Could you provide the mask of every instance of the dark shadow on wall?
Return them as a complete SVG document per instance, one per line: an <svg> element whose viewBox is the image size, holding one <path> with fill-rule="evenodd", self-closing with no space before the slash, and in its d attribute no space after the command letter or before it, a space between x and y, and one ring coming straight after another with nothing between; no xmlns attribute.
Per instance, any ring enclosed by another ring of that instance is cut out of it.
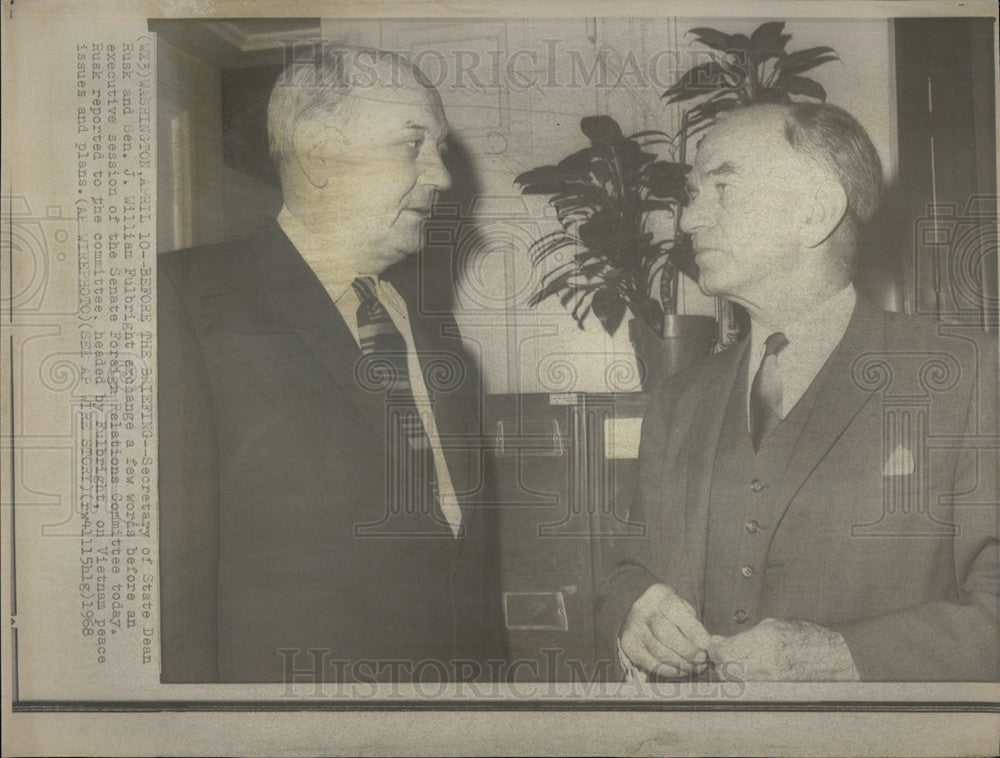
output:
<svg viewBox="0 0 1000 758"><path fill-rule="evenodd" d="M226 239L238 239L262 227L277 216L282 204L279 178L268 148L267 123L267 107L273 85L282 68L281 64L264 65L221 71L222 134L223 162L225 173L225 205Z"/></svg>
<svg viewBox="0 0 1000 758"><path fill-rule="evenodd" d="M854 282L860 294L887 311L901 312L904 308L904 293L906 270L905 262L909 257L910 228L913 223L912 212L906 197L895 184L888 187L878 211L863 232L860 239Z"/></svg>

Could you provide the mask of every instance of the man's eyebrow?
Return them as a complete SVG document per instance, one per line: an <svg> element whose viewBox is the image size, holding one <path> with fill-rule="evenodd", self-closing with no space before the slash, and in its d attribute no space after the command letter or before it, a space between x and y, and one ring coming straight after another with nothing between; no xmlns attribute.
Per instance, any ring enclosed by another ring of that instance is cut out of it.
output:
<svg viewBox="0 0 1000 758"><path fill-rule="evenodd" d="M722 164L706 172L706 176L713 177L722 176L726 176L739 173L736 166L729 162L723 162Z"/></svg>
<svg viewBox="0 0 1000 758"><path fill-rule="evenodd" d="M410 131L414 130L426 133L430 132L431 127L411 120L408 120L403 124L402 131ZM442 132L438 139L439 142L444 142L449 136L450 133L447 129Z"/></svg>

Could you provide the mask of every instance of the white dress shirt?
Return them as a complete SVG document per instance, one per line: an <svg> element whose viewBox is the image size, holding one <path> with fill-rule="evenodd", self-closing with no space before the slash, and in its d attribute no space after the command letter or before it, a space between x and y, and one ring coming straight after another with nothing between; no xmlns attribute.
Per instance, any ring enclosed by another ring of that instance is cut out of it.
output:
<svg viewBox="0 0 1000 758"><path fill-rule="evenodd" d="M360 346L357 321L357 311L361 302L351 283L359 276L370 276L375 280L377 295L407 345L407 364L412 395L431 445L442 511L456 537L460 534L462 514L443 452L432 408L419 361L405 301L391 285L374 274L357 270L357 263L345 256L339 256L336 246L324 243L323 238L310 232L284 206L277 219L280 226L305 261L314 271L344 319L356 342Z"/></svg>
<svg viewBox="0 0 1000 758"><path fill-rule="evenodd" d="M854 286L850 284L801 320L783 327L766 327L751 320L749 372L747 384L747 416L749 424L749 400L753 379L760 365L764 353L766 337L775 332L783 332L789 343L776 355L776 364L781 381L782 397L781 418L785 417L804 394L843 337L852 316L857 297Z"/></svg>

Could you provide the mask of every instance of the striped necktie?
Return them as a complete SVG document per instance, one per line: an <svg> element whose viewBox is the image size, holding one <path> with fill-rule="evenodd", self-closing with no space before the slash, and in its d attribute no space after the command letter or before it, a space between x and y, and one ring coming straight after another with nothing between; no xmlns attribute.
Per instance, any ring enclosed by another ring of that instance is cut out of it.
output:
<svg viewBox="0 0 1000 758"><path fill-rule="evenodd" d="M428 517L440 525L448 523L442 514L432 447L412 394L407 361L408 351L405 340L377 295L372 277L359 277L351 284L361 301L356 315L362 357L358 372L366 388L381 390L386 393L387 426L386 431L389 478L387 493L391 515L403 514L419 519Z"/></svg>
<svg viewBox="0 0 1000 758"><path fill-rule="evenodd" d="M789 343L783 332L775 332L768 336L765 342L765 350L758 370L753 381L750 394L750 427L751 439L755 451L759 450L763 440L781 421L782 399L782 384L777 364L777 356Z"/></svg>

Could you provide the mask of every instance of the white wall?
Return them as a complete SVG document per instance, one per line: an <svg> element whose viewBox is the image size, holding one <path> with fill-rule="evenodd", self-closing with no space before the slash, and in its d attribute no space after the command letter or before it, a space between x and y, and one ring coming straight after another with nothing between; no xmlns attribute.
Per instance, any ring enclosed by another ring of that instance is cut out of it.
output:
<svg viewBox="0 0 1000 758"><path fill-rule="evenodd" d="M637 374L625 323L612 338L593 317L582 332L554 298L533 309L525 305L540 280L525 251L538 235L558 227L545 199L520 196L512 179L527 168L554 162L589 144L578 128L582 116L605 113L617 119L627 133L652 128L675 132L680 115L679 106L667 107L659 95L674 79L674 66L686 70L692 63L691 50L699 49L684 32L700 25L749 34L763 19L580 19L549 20L419 21L322 21L323 36L347 42L403 51L419 59L425 72L439 87L454 134L466 152L479 189L470 220L478 225L485 243L470 253L470 266L463 282L458 317L464 335L481 354L489 392L619 391L637 389ZM829 102L846 107L868 128L890 175L895 174L895 96L891 71L890 26L886 20L787 19L786 31L792 33L789 51L823 44L837 49L843 61L818 68L811 74L827 89ZM687 281L681 291L681 312L714 315L714 301L702 296L693 283ZM604 72L588 84L585 77L594 70Z"/></svg>

